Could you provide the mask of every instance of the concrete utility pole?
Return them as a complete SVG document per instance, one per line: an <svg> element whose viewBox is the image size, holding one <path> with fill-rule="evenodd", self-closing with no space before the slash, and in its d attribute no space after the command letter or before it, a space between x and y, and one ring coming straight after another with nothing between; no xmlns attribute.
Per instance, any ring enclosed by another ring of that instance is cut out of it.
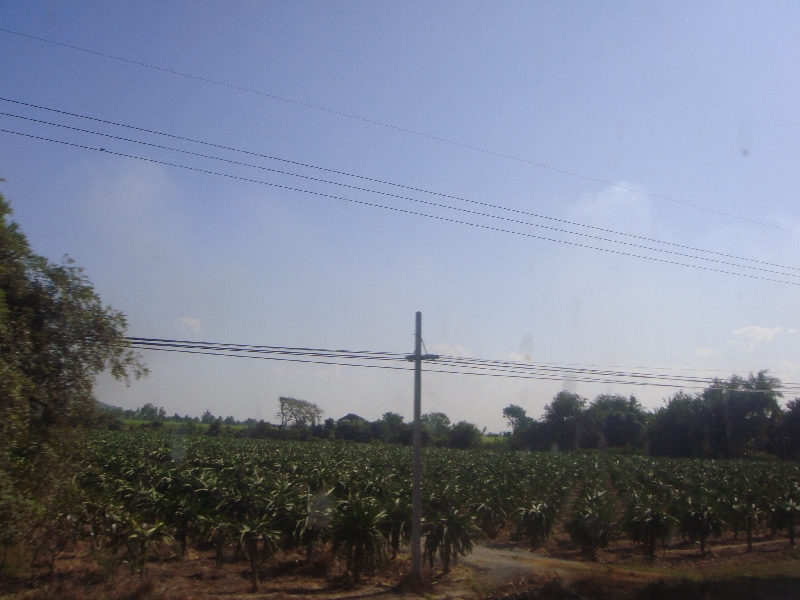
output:
<svg viewBox="0 0 800 600"><path fill-rule="evenodd" d="M406 359L415 363L414 382L414 412L413 435L413 469L412 492L412 543L411 548L412 564L411 571L412 579L419 582L421 574L421 489L421 448L422 444L421 433L421 369L423 360L433 360L438 359L439 355L422 354L421 312L417 311L416 319L415 351L413 355L407 355Z"/></svg>

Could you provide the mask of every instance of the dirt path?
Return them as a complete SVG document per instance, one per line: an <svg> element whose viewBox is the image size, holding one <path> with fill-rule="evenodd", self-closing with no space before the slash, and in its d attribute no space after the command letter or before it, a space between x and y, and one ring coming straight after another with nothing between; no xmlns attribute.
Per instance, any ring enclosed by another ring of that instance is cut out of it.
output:
<svg viewBox="0 0 800 600"><path fill-rule="evenodd" d="M532 575L542 576L555 575L565 579L580 575L589 574L597 569L597 565L564 560L546 557L532 553L522 549L499 549L482 546L476 546L471 554L459 561L465 565L476 570L486 582L492 585L498 585Z"/></svg>

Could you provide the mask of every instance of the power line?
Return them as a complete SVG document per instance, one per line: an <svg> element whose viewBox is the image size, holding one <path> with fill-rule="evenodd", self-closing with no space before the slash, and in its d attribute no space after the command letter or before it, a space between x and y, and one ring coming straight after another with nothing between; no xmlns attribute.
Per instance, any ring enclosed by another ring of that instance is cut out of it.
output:
<svg viewBox="0 0 800 600"><path fill-rule="evenodd" d="M671 265L680 266L763 281L800 286L800 282L788 281L744 273L739 273L705 266L686 263L599 247L522 232L430 214L340 196L278 184L270 182L173 163L79 144L3 129L0 132L87 150L168 166L205 174L297 192L308 194L330 199L347 201L355 204L388 210L408 215L424 217L454 224L467 226L502 233L557 243L585 249L595 250L623 256L643 259Z"/></svg>
<svg viewBox="0 0 800 600"><path fill-rule="evenodd" d="M792 270L800 270L800 268L757 260L656 239L539 214L531 212L474 200L458 196L397 183L302 162L191 138L144 128L89 116L0 97L0 101L12 103L32 108L142 132L207 146L298 166L400 188L491 208L574 226L669 246L748 262ZM60 127L68 127L60 124L53 124Z"/></svg>
<svg viewBox="0 0 800 600"><path fill-rule="evenodd" d="M198 342L170 339L130 337L125 339L133 349L245 358L302 363L409 371L412 367L387 364L367 364L371 362L394 362L404 364L407 357L400 353L275 346L261 346L208 342ZM532 364L509 361L499 361L461 357L441 356L437 362L446 368L432 368L426 370L438 373L553 381L567 380L586 383L697 389L705 389L720 380L714 378L688 378L683 376L633 372L598 371L594 369L564 368L565 372L538 372ZM793 391L800 388L800 384L782 384L779 388ZM705 384L704 386L685 384Z"/></svg>
<svg viewBox="0 0 800 600"><path fill-rule="evenodd" d="M585 233L571 231L559 228L467 209L376 190L271 168L171 147L113 135L4 112L0 112L1 115L46 125L108 138L188 155L261 170L304 179L312 181L380 195L460 212L476 216L504 221L511 223L539 228L566 234L573 235L610 243L698 260L790 277L800 277L800 274L787 273L754 266L737 264L722 260L699 256L612 239Z"/></svg>
<svg viewBox="0 0 800 600"><path fill-rule="evenodd" d="M130 337L126 339L131 345L164 348L177 348L193 350L211 350L231 353L313 357L318 358L348 360L388 361L404 363L407 359L407 355L399 353L371 351L277 346L249 345L213 342L201 342L182 340L154 338ZM613 367L591 368L598 365L560 365L556 363L536 363L502 360L482 359L441 355L436 364L443 364L459 368L479 368L510 372L555 372L568 375L575 374L594 376L627 377L695 383L713 384L719 378L708 378L671 374L650 373L639 371L615 371ZM800 387L800 384L786 383L784 387Z"/></svg>
<svg viewBox="0 0 800 600"><path fill-rule="evenodd" d="M433 135L317 105L224 82L143 62L27 34L0 27L0 31L26 38L90 54L191 79L304 107L398 131L489 155L498 157L610 186L620 189L634 192L654 198L667 201L757 225L771 228L799 235L797 231L706 207L616 183L530 160Z"/></svg>
<svg viewBox="0 0 800 600"><path fill-rule="evenodd" d="M235 165L258 169L278 174L300 178L312 181L385 196L479 216L548 230L631 247L730 266L748 269L790 277L800 277L800 274L787 273L748 265L743 265L721 260L632 243L530 222L471 210L401 195L319 178L239 161L199 153L172 147L85 129L4 112L0 112L1 115L37 123L141 145ZM709 251L692 249L697 251L726 256L740 260L763 264L772 264L760 261ZM460 199L469 202L506 210L513 210L476 201ZM658 243L687 248L685 246L657 240L651 240ZM797 268L779 265L772 265L791 270L800 270ZM649 239L616 232L615 234L644 239ZM597 228L576 223L569 223L577 226Z"/></svg>

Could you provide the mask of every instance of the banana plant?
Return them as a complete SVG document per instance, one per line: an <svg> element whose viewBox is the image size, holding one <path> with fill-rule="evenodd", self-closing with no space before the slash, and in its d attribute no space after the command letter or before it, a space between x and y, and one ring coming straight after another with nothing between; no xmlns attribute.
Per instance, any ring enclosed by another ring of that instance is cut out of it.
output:
<svg viewBox="0 0 800 600"><path fill-rule="evenodd" d="M272 519L268 516L262 517L249 517L243 522L236 524L240 542L250 563L250 569L252 588L253 593L258 591L258 571L263 562L272 556L277 549L280 533L272 528ZM262 542L263 551L259 549L259 542Z"/></svg>
<svg viewBox="0 0 800 600"><path fill-rule="evenodd" d="M361 573L364 568L373 568L384 562L386 555L386 541L382 531L383 525L386 518L386 512L382 510L373 499L355 495L344 501L340 502L333 517L332 526L333 552L343 554L346 560L346 567L355 582L359 582Z"/></svg>
<svg viewBox="0 0 800 600"><path fill-rule="evenodd" d="M551 534L555 515L552 506L544 502L534 501L527 506L522 507L517 510L517 527L516 532L517 536L526 537L529 541L532 549L538 548Z"/></svg>
<svg viewBox="0 0 800 600"><path fill-rule="evenodd" d="M623 519L623 528L633 542L641 544L645 556L652 559L655 555L657 542L661 542L663 548L666 548L666 542L671 530L675 523L675 519L669 515L665 507L659 503L654 496L646 494L641 496L634 494L632 500L626 509Z"/></svg>
<svg viewBox="0 0 800 600"><path fill-rule="evenodd" d="M391 558L392 560L396 559L401 543L407 542L410 535L412 516L412 510L409 491L404 488L399 488L385 501L385 505L386 518L384 522L384 534L387 538L392 553Z"/></svg>
<svg viewBox="0 0 800 600"><path fill-rule="evenodd" d="M744 530L746 535L747 549L748 553L752 552L753 534L754 530L759 524L762 514L760 506L754 501L734 497L729 510L731 520L731 524L735 537L740 530Z"/></svg>
<svg viewBox="0 0 800 600"><path fill-rule="evenodd" d="M685 500L680 521L681 531L693 541L700 541L700 555L706 557L706 542L709 536L720 537L722 529L723 522L716 510L708 501L707 497L702 496L695 499L689 497Z"/></svg>
<svg viewBox="0 0 800 600"><path fill-rule="evenodd" d="M130 564L132 571L138 571L143 577L149 550L154 546L159 546L165 543L174 544L174 540L167 531L166 526L162 521L151 526L140 522L131 517L128 521L125 539L126 552L124 562Z"/></svg>
<svg viewBox="0 0 800 600"><path fill-rule="evenodd" d="M443 567L443 572L448 573L450 569L450 560L456 563L459 555L465 556L473 550L473 542L485 538L485 534L469 515L461 513L457 508L448 508L426 521L423 526L424 544L423 553L432 568L435 556L438 551Z"/></svg>
<svg viewBox="0 0 800 600"><path fill-rule="evenodd" d="M796 544L795 537L795 526L797 519L800 514L800 505L790 496L788 495L775 502L771 508L770 515L770 520L773 530L784 529L788 530L789 543L793 548Z"/></svg>
<svg viewBox="0 0 800 600"><path fill-rule="evenodd" d="M496 539L500 530L504 527L506 520L506 513L498 501L494 501L486 500L477 504L472 511L476 516L478 522L481 528L489 539Z"/></svg>
<svg viewBox="0 0 800 600"><path fill-rule="evenodd" d="M613 508L605 491L592 490L579 500L577 507L567 525L566 529L572 539L581 546L582 551L593 560L597 560L597 548L607 547L612 538L613 532Z"/></svg>

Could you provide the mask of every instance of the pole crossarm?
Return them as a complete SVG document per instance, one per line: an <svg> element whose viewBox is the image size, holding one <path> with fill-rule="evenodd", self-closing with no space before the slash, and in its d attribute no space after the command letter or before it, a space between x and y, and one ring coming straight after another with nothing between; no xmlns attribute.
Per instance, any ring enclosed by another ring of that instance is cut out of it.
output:
<svg viewBox="0 0 800 600"><path fill-rule="evenodd" d="M424 354L420 355L413 354L405 356L406 360L412 362L418 360L436 360L440 358L440 355L430 354Z"/></svg>

